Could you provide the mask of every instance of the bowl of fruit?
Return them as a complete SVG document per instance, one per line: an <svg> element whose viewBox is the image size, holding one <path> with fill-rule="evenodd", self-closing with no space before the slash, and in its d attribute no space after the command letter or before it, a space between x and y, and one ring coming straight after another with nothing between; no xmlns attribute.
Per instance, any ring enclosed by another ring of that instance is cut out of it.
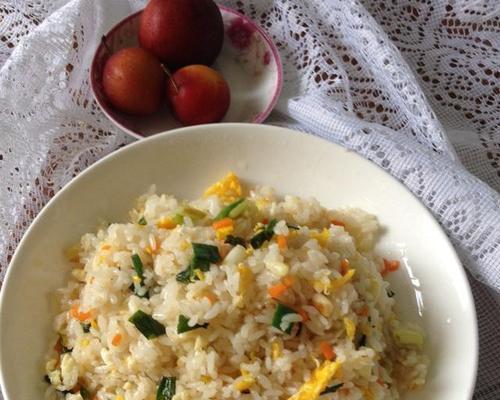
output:
<svg viewBox="0 0 500 400"><path fill-rule="evenodd" d="M90 74L91 87L97 102L104 113L120 128L137 139L182 126L221 122L263 122L277 102L282 86L282 67L277 48L264 30L247 17L229 8L217 5L211 0L150 0L145 9L129 16L113 27L102 39L93 58Z"/></svg>

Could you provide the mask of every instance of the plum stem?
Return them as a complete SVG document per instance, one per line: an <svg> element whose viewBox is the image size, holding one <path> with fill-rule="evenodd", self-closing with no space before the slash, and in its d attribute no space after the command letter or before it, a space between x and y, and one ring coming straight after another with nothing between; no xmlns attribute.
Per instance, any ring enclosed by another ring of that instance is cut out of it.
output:
<svg viewBox="0 0 500 400"><path fill-rule="evenodd" d="M163 70L166 74L168 77L168 78L172 84L177 94L179 93L179 91L178 87L175 82L171 73L168 69L164 64L161 64L161 66Z"/></svg>
<svg viewBox="0 0 500 400"><path fill-rule="evenodd" d="M112 52L107 42L107 38L106 35L103 35L101 39L102 43L107 51L111 54Z"/></svg>

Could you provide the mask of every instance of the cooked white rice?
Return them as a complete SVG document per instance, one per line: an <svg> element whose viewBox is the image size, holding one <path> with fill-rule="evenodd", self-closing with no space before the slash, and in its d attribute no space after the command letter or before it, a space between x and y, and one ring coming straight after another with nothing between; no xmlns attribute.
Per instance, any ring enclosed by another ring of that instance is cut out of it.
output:
<svg viewBox="0 0 500 400"><path fill-rule="evenodd" d="M429 361L422 351L423 333L416 327L401 323L393 312L394 300L387 281L383 280L384 260L373 251L379 232L377 218L359 209L327 210L312 198L305 199L289 196L278 198L272 188L262 187L249 191L243 212L232 220L233 227L216 230L212 225L215 216L227 205L242 195L237 177L229 175L200 199L188 202L151 191L141 197L132 212L130 223L115 223L83 236L78 248L68 251L74 267L69 284L57 293L60 310L54 321L55 335L47 357L46 372L50 383L46 399L154 400L161 377L176 377L176 400L204 399L315 399L327 386L338 385L335 392L321 395L321 400L398 399L401 392L424 385ZM177 281L176 276L188 266L193 256L192 243L210 244L218 247L223 260L214 264L187 283ZM224 244L226 234L248 239L273 218L277 220L272 237L258 249ZM167 333L148 340L128 319L138 310L142 310L164 326ZM179 315L188 316L190 326L207 323L208 327L177 334ZM276 328L271 325L278 302L294 310L283 317ZM144 280L140 283L131 258L136 253L144 264ZM270 295L268 289L277 285L284 291L275 300ZM149 290L149 299L134 294L134 281L138 289ZM206 216L196 215L187 206L206 212ZM282 332L292 325L292 334Z"/></svg>

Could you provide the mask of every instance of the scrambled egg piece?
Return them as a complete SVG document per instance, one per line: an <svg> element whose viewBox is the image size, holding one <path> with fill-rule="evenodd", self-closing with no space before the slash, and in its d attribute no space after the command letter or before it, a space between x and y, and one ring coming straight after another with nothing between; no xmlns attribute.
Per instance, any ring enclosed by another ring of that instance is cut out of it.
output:
<svg viewBox="0 0 500 400"><path fill-rule="evenodd" d="M233 233L234 229L234 227L232 226L226 226L228 227L221 228L216 230L216 238L219 240L224 240L229 234Z"/></svg>
<svg viewBox="0 0 500 400"><path fill-rule="evenodd" d="M355 324L350 318L344 317L343 321L346 332L347 337L352 341L354 339L356 331L356 326Z"/></svg>
<svg viewBox="0 0 500 400"><path fill-rule="evenodd" d="M243 190L239 179L233 172L229 172L223 179L215 183L211 187L207 188L204 194L204 197L207 197L211 195L215 195L225 202L233 202L242 197Z"/></svg>
<svg viewBox="0 0 500 400"><path fill-rule="evenodd" d="M346 274L337 279L327 280L316 280L312 281L313 288L316 292L326 294L324 295L329 295L346 284L351 281L355 274L355 269L349 269Z"/></svg>
<svg viewBox="0 0 500 400"><path fill-rule="evenodd" d="M287 400L316 400L327 386L334 376L340 366L340 362L325 361L322 365L314 370L310 379L305 383L301 387L297 393Z"/></svg>
<svg viewBox="0 0 500 400"><path fill-rule="evenodd" d="M247 371L243 369L241 369L241 376L242 376L241 380L237 381L235 384L236 389L242 392L247 390L255 383L255 379L252 374Z"/></svg>
<svg viewBox="0 0 500 400"><path fill-rule="evenodd" d="M163 229L174 229L177 225L178 224L171 219L172 218L162 217L156 224L158 228Z"/></svg>
<svg viewBox="0 0 500 400"><path fill-rule="evenodd" d="M328 229L324 228L321 232L313 231L311 233L311 237L317 240L319 244L323 247L324 247L327 245L329 237L330 236L329 233Z"/></svg>
<svg viewBox="0 0 500 400"><path fill-rule="evenodd" d="M242 264L238 264L238 271L240 275L239 282L239 288L238 295L236 299L235 305L240 308L244 306L245 299L248 289L252 284L253 280L253 272L246 266Z"/></svg>
<svg viewBox="0 0 500 400"><path fill-rule="evenodd" d="M334 279L331 281L330 288L333 292L334 291L338 289L348 283L353 277L355 273L355 269L349 269L346 274L341 277L337 279Z"/></svg>

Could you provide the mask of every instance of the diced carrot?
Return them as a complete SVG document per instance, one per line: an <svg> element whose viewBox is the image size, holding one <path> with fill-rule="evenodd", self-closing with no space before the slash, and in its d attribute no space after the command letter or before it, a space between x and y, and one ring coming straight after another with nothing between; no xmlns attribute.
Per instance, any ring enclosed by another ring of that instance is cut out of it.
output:
<svg viewBox="0 0 500 400"><path fill-rule="evenodd" d="M355 313L359 316L365 316L365 317L369 315L369 309L367 305L365 305Z"/></svg>
<svg viewBox="0 0 500 400"><path fill-rule="evenodd" d="M264 218L262 221L263 224L267 225L269 222L268 218Z"/></svg>
<svg viewBox="0 0 500 400"><path fill-rule="evenodd" d="M324 341L320 343L320 349L322 353L325 358L326 359L330 361L334 359L336 356L336 354L333 348L330 343Z"/></svg>
<svg viewBox="0 0 500 400"><path fill-rule="evenodd" d="M91 318L91 313L90 311L86 312L80 312L77 304L73 304L73 305L70 310L70 315L75 319L82 322L87 320Z"/></svg>
<svg viewBox="0 0 500 400"><path fill-rule="evenodd" d="M119 346L122 340L122 335L120 334L116 334L113 338L111 344L114 346Z"/></svg>
<svg viewBox="0 0 500 400"><path fill-rule="evenodd" d="M85 321L91 318L91 312L89 311L87 312L79 312L78 318L76 318L80 321Z"/></svg>
<svg viewBox="0 0 500 400"><path fill-rule="evenodd" d="M306 322L310 320L310 319L307 313L303 308L298 308L300 309L296 310L298 314L302 317L302 322Z"/></svg>
<svg viewBox="0 0 500 400"><path fill-rule="evenodd" d="M277 298L279 297L286 292L288 288L284 283L281 282L268 288L268 294L273 298Z"/></svg>
<svg viewBox="0 0 500 400"><path fill-rule="evenodd" d="M284 285L288 288L292 287L295 281L293 276L288 275L284 277L282 281Z"/></svg>
<svg viewBox="0 0 500 400"><path fill-rule="evenodd" d="M285 250L287 246L287 237L283 235L277 235L277 240L278 246L280 249L281 250Z"/></svg>
<svg viewBox="0 0 500 400"><path fill-rule="evenodd" d="M344 223L341 221L334 219L332 219L331 222L333 225L344 227L345 227L345 223Z"/></svg>
<svg viewBox="0 0 500 400"><path fill-rule="evenodd" d="M384 258L383 261L384 263L384 267L381 273L383 277L384 276L388 274L388 273L396 271L399 269L400 263L398 260L388 260Z"/></svg>
<svg viewBox="0 0 500 400"><path fill-rule="evenodd" d="M345 259L342 259L340 266L342 276L343 275L345 275L348 271L350 268L350 263L348 259L344 258Z"/></svg>
<svg viewBox="0 0 500 400"><path fill-rule="evenodd" d="M213 223L212 226L215 230L216 230L227 227L232 227L234 223L232 219L228 217L227 217Z"/></svg>

